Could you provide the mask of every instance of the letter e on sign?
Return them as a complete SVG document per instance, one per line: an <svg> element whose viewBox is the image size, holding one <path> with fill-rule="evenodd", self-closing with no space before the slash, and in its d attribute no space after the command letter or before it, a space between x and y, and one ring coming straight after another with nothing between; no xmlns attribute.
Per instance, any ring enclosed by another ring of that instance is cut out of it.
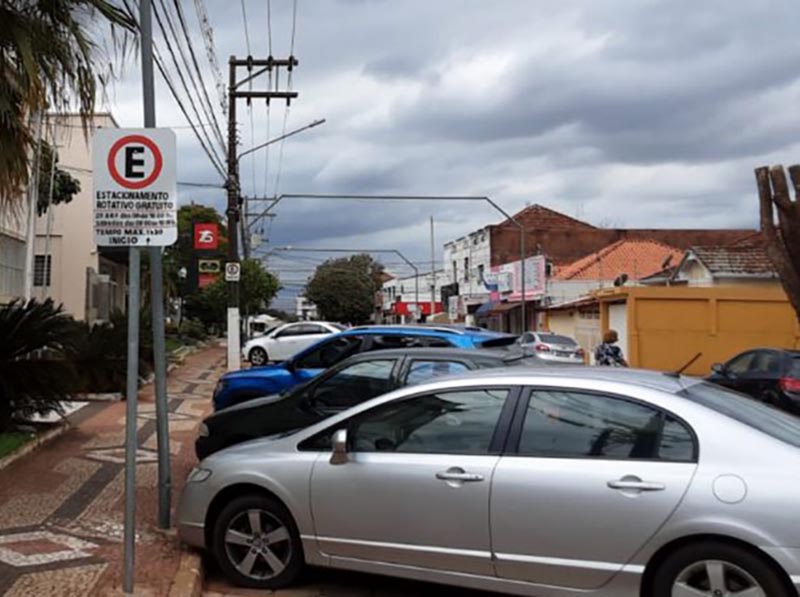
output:
<svg viewBox="0 0 800 597"><path fill-rule="evenodd" d="M95 243L99 246L171 246L177 239L177 207L175 134L169 129L119 129L108 127L95 130L92 146L94 223Z"/></svg>

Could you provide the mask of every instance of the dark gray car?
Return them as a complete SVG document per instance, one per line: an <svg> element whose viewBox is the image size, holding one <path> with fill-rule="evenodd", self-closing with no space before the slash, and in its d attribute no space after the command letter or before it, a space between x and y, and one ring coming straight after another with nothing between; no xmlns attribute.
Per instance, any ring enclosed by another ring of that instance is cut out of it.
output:
<svg viewBox="0 0 800 597"><path fill-rule="evenodd" d="M293 388L283 393L251 400L219 411L203 420L195 447L198 458L202 459L224 448L252 439L305 427L367 400L401 387L424 382L447 375L456 375L472 370L517 365L538 365L542 362L535 356L516 349L471 350L438 348L420 348L416 349L394 349L362 353L349 358L302 385Z"/></svg>

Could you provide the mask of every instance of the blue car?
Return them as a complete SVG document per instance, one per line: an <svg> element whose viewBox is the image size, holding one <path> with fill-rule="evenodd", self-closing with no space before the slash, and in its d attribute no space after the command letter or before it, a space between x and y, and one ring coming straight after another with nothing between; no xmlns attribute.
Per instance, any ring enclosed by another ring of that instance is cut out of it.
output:
<svg viewBox="0 0 800 597"><path fill-rule="evenodd" d="M255 398L284 392L311 379L326 369L355 354L382 349L421 347L440 347L470 349L497 347L511 345L516 341L516 336L489 331L481 328L465 326L366 326L349 329L326 338L281 363L227 373L221 377L214 391L213 404L215 411Z"/></svg>

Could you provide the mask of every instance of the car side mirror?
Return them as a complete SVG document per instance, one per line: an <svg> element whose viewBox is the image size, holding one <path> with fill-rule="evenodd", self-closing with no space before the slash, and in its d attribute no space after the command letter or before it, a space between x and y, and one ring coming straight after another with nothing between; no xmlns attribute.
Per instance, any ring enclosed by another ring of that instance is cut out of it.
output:
<svg viewBox="0 0 800 597"><path fill-rule="evenodd" d="M714 363L711 367L712 372L722 375L726 375L726 370L724 365L720 363Z"/></svg>
<svg viewBox="0 0 800 597"><path fill-rule="evenodd" d="M347 429L339 429L333 434L332 441L332 455L330 460L330 464L335 465L345 464L348 460L347 445Z"/></svg>

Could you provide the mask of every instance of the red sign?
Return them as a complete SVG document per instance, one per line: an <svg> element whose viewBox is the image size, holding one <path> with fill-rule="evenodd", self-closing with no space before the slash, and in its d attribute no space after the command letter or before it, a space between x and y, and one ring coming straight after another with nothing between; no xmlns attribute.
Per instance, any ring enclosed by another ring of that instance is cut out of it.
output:
<svg viewBox="0 0 800 597"><path fill-rule="evenodd" d="M220 274L199 274L198 279L198 284L199 288L204 288L214 283L218 278Z"/></svg>
<svg viewBox="0 0 800 597"><path fill-rule="evenodd" d="M109 152L107 160L107 164L110 175L119 185L132 190L140 189L150 186L160 175L163 165L163 159L160 149L150 138L140 135L128 135L116 141ZM142 146L146 147L152 154L153 161L152 170L145 176L144 172L138 169L144 167L145 163L143 158L144 150ZM119 171L116 164L117 154L125 147L125 175L123 176ZM129 179L133 177L142 179L135 181Z"/></svg>
<svg viewBox="0 0 800 597"><path fill-rule="evenodd" d="M218 225L214 223L199 223L194 225L194 250L216 250L219 245L219 234Z"/></svg>
<svg viewBox="0 0 800 597"><path fill-rule="evenodd" d="M411 302L407 302L397 301L398 302L392 303L391 312L397 315L404 315L408 316L413 314L411 307L416 303ZM430 302L424 302L419 304L421 314L426 315L430 315ZM436 312L442 312L442 303L437 301L435 304Z"/></svg>

